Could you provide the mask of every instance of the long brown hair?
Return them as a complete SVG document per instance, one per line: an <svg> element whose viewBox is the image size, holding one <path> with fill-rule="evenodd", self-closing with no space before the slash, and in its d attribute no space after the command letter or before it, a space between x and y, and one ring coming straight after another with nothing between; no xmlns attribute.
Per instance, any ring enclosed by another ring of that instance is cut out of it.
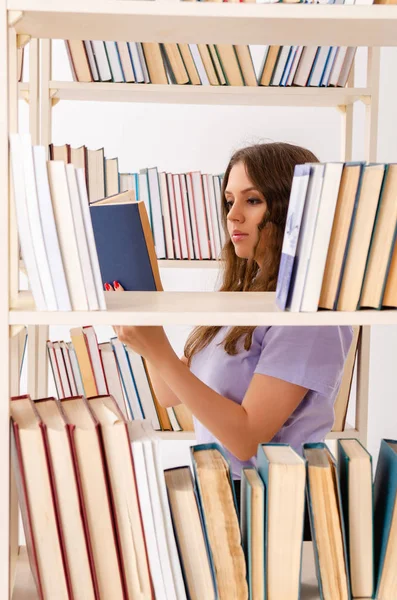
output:
<svg viewBox="0 0 397 600"><path fill-rule="evenodd" d="M242 148L234 153L224 174L221 193L222 224L227 240L222 250L223 279L220 291L275 291L287 214L294 169L297 164L319 161L315 155L307 149L287 143L264 143ZM227 230L227 210L225 192L232 167L241 161L244 165L248 176L257 190L262 193L266 201L267 209L263 220L257 229L261 232L252 259L244 259L237 256ZM185 345L184 352L189 364L193 355L207 346L214 338L221 328L220 326L199 326L192 331ZM244 347L247 351L251 346L254 326L237 326L230 329L222 343L226 352L231 355L237 354L237 341L244 335ZM259 247L262 258L260 268L256 260Z"/></svg>

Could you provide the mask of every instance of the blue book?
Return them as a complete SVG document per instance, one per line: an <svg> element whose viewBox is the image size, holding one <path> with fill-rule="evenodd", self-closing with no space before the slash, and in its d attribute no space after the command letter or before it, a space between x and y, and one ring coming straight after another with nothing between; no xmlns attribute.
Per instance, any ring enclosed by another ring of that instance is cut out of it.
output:
<svg viewBox="0 0 397 600"><path fill-rule="evenodd" d="M310 173L310 165L295 165L294 176L290 196L286 223L276 290L276 303L281 310L285 310L286 306L294 263L295 255L298 242L299 234L305 202Z"/></svg>
<svg viewBox="0 0 397 600"><path fill-rule="evenodd" d="M265 532L266 574L265 599L280 598L285 598L289 600L298 600L300 592L305 505L305 491L306 477L305 460L288 444L258 444L257 459L257 468L265 488ZM287 574L284 569L285 564L289 565Z"/></svg>
<svg viewBox="0 0 397 600"><path fill-rule="evenodd" d="M374 483L374 498L375 506L374 517L375 539L375 555L376 591L375 598L397 598L397 588L395 554L392 548L396 546L397 524L396 514L397 508L396 500L397 496L397 440L383 439L381 443Z"/></svg>
<svg viewBox="0 0 397 600"><path fill-rule="evenodd" d="M249 600L253 600L257 597L265 598L266 576L265 549L265 490L263 482L255 467L248 467L241 470L241 488L240 511L240 518L242 542L247 564L249 592Z"/></svg>
<svg viewBox="0 0 397 600"><path fill-rule="evenodd" d="M129 201L125 203L107 203L109 199L89 205L101 274L103 285L107 282L112 285L114 281L118 281L126 291L161 291L162 288L154 246L153 239L144 203ZM122 195L128 196L128 191L114 197L115 201Z"/></svg>
<svg viewBox="0 0 397 600"><path fill-rule="evenodd" d="M351 600L350 581L346 545L345 530L342 515L342 508L340 491L335 460L325 443L307 443L303 445L303 453L306 459L307 475L307 496L315 562L320 595L320 600L347 598Z"/></svg>
<svg viewBox="0 0 397 600"><path fill-rule="evenodd" d="M237 503L233 481L231 477L230 464L223 448L218 443L208 443L191 446L191 457L198 495L198 503L204 525L204 529L208 545L214 580L220 598L227 598L231 588L237 597L248 597L248 585L245 579L246 569L244 554L241 543ZM223 506L219 506L219 499L212 501L217 487L224 479L225 474L230 486L230 497L223 496ZM212 462L206 461L201 475L201 468L198 463L202 461L201 455L205 451L210 451ZM219 546L221 542L225 542L222 552L233 559L226 564L223 562ZM202 477L205 473L211 472L211 481L207 480L204 489ZM232 532L238 535L240 539L236 539ZM219 515L213 512L218 507ZM219 477L215 474L219 471Z"/></svg>
<svg viewBox="0 0 397 600"><path fill-rule="evenodd" d="M372 458L369 453L357 439L338 439L338 458L337 462L347 549L351 579L352 597L372 598L374 591L374 559L373 520L373 495Z"/></svg>
<svg viewBox="0 0 397 600"><path fill-rule="evenodd" d="M116 337L109 339L114 353L119 372L122 385L127 402L130 414L131 420L140 420L145 418L145 416L140 399L138 390L125 346Z"/></svg>

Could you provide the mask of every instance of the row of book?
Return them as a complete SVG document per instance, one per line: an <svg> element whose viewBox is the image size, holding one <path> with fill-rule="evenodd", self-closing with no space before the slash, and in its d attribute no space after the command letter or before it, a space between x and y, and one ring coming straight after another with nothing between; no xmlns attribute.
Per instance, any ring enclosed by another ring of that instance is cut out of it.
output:
<svg viewBox="0 0 397 600"><path fill-rule="evenodd" d="M163 600L210 599L261 600L266 597L276 600L298 600L300 592L302 541L306 494L319 586L323 600L348 600L352 597L395 598L397 593L395 574L397 471L397 441L382 439L375 479L373 483L371 454L356 440L338 440L338 464L324 443L304 443L302 458L287 444L259 444L255 466L243 468L239 511L229 463L218 444L201 444L192 447L190 457L163 461L162 449L150 424L144 421L126 422L112 396L75 397L58 401L53 398L32 401L29 396L11 398L13 460L30 564L41 600L78 598L123 600L139 598Z"/></svg>
<svg viewBox="0 0 397 600"><path fill-rule="evenodd" d="M212 44L141 43L118 41L65 40L67 52L72 71L73 79L80 82L94 82L141 83L190 85L272 86L345 87L353 64L356 51L355 47L319 46L287 46Z"/></svg>
<svg viewBox="0 0 397 600"><path fill-rule="evenodd" d="M47 341L47 349L58 398L62 399L79 395L89 397L111 394L126 420L137 420L148 419L154 430L177 431L193 431L193 424L190 412L182 405L165 408L159 403L152 385L147 365L144 359L120 342L116 337L107 342L99 343L93 326L71 328L70 332L71 342L57 341Z"/></svg>
<svg viewBox="0 0 397 600"><path fill-rule="evenodd" d="M85 170L90 204L106 197L114 196L113 203L119 203L121 198L116 195L126 190L134 192L135 198L145 202L158 259L215 259L219 258L225 238L221 220L221 187L223 176L204 174L198 171L176 174L161 172L155 167L142 169L137 173L119 173L118 158L105 158L103 148L92 150L85 147L71 148L69 144L57 145L50 144L50 159L60 160Z"/></svg>
<svg viewBox="0 0 397 600"><path fill-rule="evenodd" d="M363 308L397 308L397 164L339 163L296 165L291 193L277 285L276 300L279 308L294 311L315 311L319 309L353 311Z"/></svg>

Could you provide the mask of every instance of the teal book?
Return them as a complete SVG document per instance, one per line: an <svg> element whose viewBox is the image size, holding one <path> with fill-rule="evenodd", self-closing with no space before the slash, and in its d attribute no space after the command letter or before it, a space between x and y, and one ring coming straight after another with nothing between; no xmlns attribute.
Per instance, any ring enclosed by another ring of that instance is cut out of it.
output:
<svg viewBox="0 0 397 600"><path fill-rule="evenodd" d="M219 598L248 598L248 585L246 579L246 567L240 532L237 501L228 458L223 448L217 443L197 444L190 448L194 474L198 495L198 502L210 555L213 574Z"/></svg>
<svg viewBox="0 0 397 600"><path fill-rule="evenodd" d="M240 522L243 548L245 554L248 574L249 600L254 600L257 598L264 598L265 594L266 577L265 552L265 487L256 467L242 468L241 479Z"/></svg>
<svg viewBox="0 0 397 600"><path fill-rule="evenodd" d="M376 598L397 598L396 560L397 550L397 508L396 504L397 492L397 440L383 439L381 443L374 483L374 499L375 507L374 516L376 571Z"/></svg>
<svg viewBox="0 0 397 600"><path fill-rule="evenodd" d="M265 599L280 598L288 598L288 600L298 600L300 592L304 522L306 472L304 459L288 444L259 444L257 455L257 468L265 487L265 536L266 574Z"/></svg>
<svg viewBox="0 0 397 600"><path fill-rule="evenodd" d="M357 439L338 440L338 458L337 462L346 540L346 544L351 582L352 597L359 597L372 598L374 591L374 542L373 519L373 491L372 458L370 454Z"/></svg>
<svg viewBox="0 0 397 600"><path fill-rule="evenodd" d="M303 445L303 452L306 459L307 477L307 496L315 562L320 595L321 600L351 600L350 580L347 556L345 532L342 514L342 504L335 460L325 443L320 443L307 443Z"/></svg>

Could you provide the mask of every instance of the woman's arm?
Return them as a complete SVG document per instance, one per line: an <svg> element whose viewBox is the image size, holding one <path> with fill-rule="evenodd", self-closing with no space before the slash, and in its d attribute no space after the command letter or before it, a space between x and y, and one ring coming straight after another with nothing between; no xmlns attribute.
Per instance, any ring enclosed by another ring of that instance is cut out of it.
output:
<svg viewBox="0 0 397 600"><path fill-rule="evenodd" d="M256 454L258 444L269 442L281 428L303 399L308 390L304 387L289 383L283 380L265 375L255 374L245 395L242 406L214 391L195 376L186 365L181 362L173 350L162 327L153 326L125 327L115 327L119 339L145 358L155 370L164 383L179 401L188 407L194 416L227 448L240 460L247 460Z"/></svg>
<svg viewBox="0 0 397 600"><path fill-rule="evenodd" d="M174 393L163 380L158 371L149 361L145 361L148 369L151 382L157 399L161 406L166 407L164 408L171 407L177 405L181 403ZM183 355L180 359L183 364L187 365L187 359Z"/></svg>

